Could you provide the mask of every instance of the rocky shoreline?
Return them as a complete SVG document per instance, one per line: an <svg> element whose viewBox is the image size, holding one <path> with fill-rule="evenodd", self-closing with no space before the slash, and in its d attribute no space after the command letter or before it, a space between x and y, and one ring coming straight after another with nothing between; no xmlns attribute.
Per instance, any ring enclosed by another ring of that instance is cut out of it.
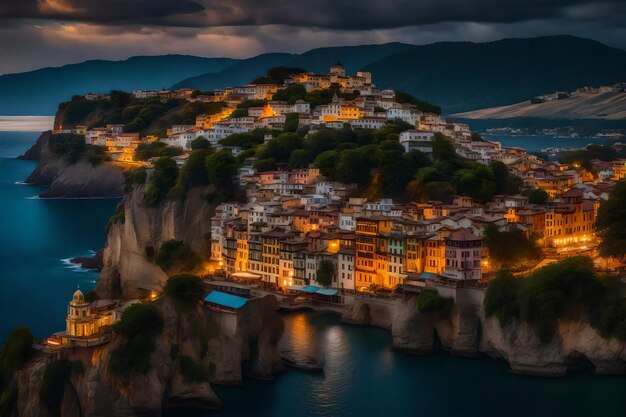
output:
<svg viewBox="0 0 626 417"><path fill-rule="evenodd" d="M49 188L38 196L42 198L121 198L124 193L124 170L119 166L110 162L104 162L97 165L93 165L85 160L70 164L62 158L52 153L49 148L49 142L52 132L48 131L41 134L34 145L18 158L25 160L38 160L39 162L35 169L24 182L30 184L49 187Z"/></svg>
<svg viewBox="0 0 626 417"><path fill-rule="evenodd" d="M465 294L458 289L457 302L454 315L449 319L440 319L432 315L417 312L417 301L415 295L390 303L382 303L376 300L357 299L341 320L350 324L379 326L391 331L394 348L400 351L415 354L428 354L433 352L438 340L444 350L453 355L469 357L486 355L494 359L507 361L513 373L545 377L564 377L571 371L591 368L596 375L626 375L626 343L613 338L605 339L594 329L584 316L577 320L563 320L559 322L558 331L549 343L542 342L531 327L524 323L512 321L502 326L496 317L486 317L481 304L458 302Z"/></svg>
<svg viewBox="0 0 626 417"><path fill-rule="evenodd" d="M144 374L132 374L127 378L115 374L110 367L112 353L125 344L124 336L115 336L111 343L100 347L70 351L68 359L73 361L80 360L84 367L82 372L72 373L64 388L60 411L61 417L98 416L160 416L164 410L182 406L216 410L222 403L212 389L211 384L241 385L243 376L242 365L247 362L250 375L263 379L271 379L273 375L283 369L278 348L278 342L284 330L282 320L277 313L278 305L273 297L250 300L240 313L234 326L222 322L218 313L212 312L199 305L190 310L183 310L175 305L175 301L166 297L156 302L158 312L164 321L164 328L155 341L155 348L150 357L150 370ZM12 416L54 416L54 412L44 405L39 395L45 370L54 359L53 355L37 354L26 367L18 371L13 381L13 388L17 395ZM210 370L207 380L192 380L181 367L182 358L191 358L197 366Z"/></svg>

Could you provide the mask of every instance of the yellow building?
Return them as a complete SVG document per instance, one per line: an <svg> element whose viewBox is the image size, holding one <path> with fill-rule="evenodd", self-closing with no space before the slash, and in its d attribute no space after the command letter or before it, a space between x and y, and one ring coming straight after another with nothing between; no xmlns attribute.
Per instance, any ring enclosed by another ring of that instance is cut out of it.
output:
<svg viewBox="0 0 626 417"><path fill-rule="evenodd" d="M590 200L583 200L583 191L573 188L560 196L561 202L550 204L546 206L545 222L545 241L548 246L562 247L589 241L595 239L595 221L597 213L597 202Z"/></svg>
<svg viewBox="0 0 626 417"><path fill-rule="evenodd" d="M72 338L86 338L96 336L100 334L103 327L111 324L112 320L112 316L107 309L107 314L100 314L92 311L90 303L86 301L82 292L79 288L73 295L73 297L68 306L68 311L66 319L66 335Z"/></svg>
<svg viewBox="0 0 626 417"><path fill-rule="evenodd" d="M356 231L355 283L355 290L362 290L372 285L388 288L393 286L389 280L389 274L390 256L388 250L389 243L388 236L392 229L392 219L382 216L378 217L363 217L357 218Z"/></svg>

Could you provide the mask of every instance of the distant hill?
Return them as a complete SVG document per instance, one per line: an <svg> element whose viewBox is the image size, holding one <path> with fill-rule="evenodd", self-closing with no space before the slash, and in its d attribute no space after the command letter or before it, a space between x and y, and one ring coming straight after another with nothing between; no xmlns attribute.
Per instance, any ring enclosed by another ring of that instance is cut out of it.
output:
<svg viewBox="0 0 626 417"><path fill-rule="evenodd" d="M105 93L115 89L129 91L136 89L155 89L166 88L182 78L188 77L208 72L220 71L234 64L237 60L226 58L204 58L180 55L134 57L123 61L109 61L97 60L16 74L0 75L0 115L51 115L55 113L60 102L69 100L73 95L91 92L100 92Z"/></svg>
<svg viewBox="0 0 626 417"><path fill-rule="evenodd" d="M329 67L337 62L341 62L349 73L353 73L368 64L413 46L396 42L387 44L319 48L300 54L265 54L244 60L221 72L209 73L183 80L175 84L171 88L196 88L202 90L221 89L232 86L246 84L255 78L266 73L269 68L280 66L296 67L315 72L327 71Z"/></svg>
<svg viewBox="0 0 626 417"><path fill-rule="evenodd" d="M450 115L454 118L473 119L499 119L522 118L565 119L592 119L615 120L626 119L626 93L620 92L600 92L596 93L577 94L565 99L544 102L536 104L526 101L507 106L501 106Z"/></svg>
<svg viewBox="0 0 626 417"><path fill-rule="evenodd" d="M626 51L609 47L595 41L568 36L552 36L527 39L506 39L489 43L449 42L412 47L368 65L365 69L372 71L376 85L392 87L412 94L424 100L441 105L447 114L520 102L539 94L555 91L571 91L583 86L600 86L625 81Z"/></svg>
<svg viewBox="0 0 626 417"><path fill-rule="evenodd" d="M189 87L204 90L217 89L244 84L265 73L269 68L279 66L298 67L320 72L337 62L343 63L350 74L362 69L372 71L374 82L381 87L389 87L409 93L418 98L442 106L445 114L449 114L518 103L540 94L555 91L572 91L580 87L610 85L626 80L626 52L594 41L570 36L552 36L527 39L507 39L488 43L448 42L425 45L389 44L318 48L301 54L271 53L241 60L170 55L153 57L137 57L122 61L93 61L56 68L47 68L26 73L0 76L0 115L53 114L59 102L68 100L72 95L88 92L107 92L112 89L128 90Z"/></svg>
<svg viewBox="0 0 626 417"><path fill-rule="evenodd" d="M294 59L294 54L280 53L268 53L239 61L226 69L219 71L211 71L192 77L185 79L177 78L177 83L171 86L171 88L192 88L207 91L240 85L245 85L255 78L265 74L269 68L280 66L287 65Z"/></svg>

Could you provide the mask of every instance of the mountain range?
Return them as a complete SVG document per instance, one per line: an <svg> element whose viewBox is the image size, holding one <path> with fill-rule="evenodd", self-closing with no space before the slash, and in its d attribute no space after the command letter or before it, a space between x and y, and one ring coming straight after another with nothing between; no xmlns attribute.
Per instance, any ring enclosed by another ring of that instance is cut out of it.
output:
<svg viewBox="0 0 626 417"><path fill-rule="evenodd" d="M400 43L319 48L301 54L269 53L246 59L209 58L175 55L131 58L125 61L93 61L17 74L0 76L0 115L53 114L59 102L67 100L73 95L88 92L107 92L112 89L127 90L189 87L204 90L218 89L247 83L276 66L298 67L317 72L325 71L330 65L341 62L350 74L362 70L372 71L374 82L380 87L388 87L409 93L420 99L441 105L447 114L518 103L540 94L556 91L571 91L583 86L601 86L626 81L626 52L591 40L564 35L524 39L505 39L488 43L444 42L425 45L412 45Z"/></svg>

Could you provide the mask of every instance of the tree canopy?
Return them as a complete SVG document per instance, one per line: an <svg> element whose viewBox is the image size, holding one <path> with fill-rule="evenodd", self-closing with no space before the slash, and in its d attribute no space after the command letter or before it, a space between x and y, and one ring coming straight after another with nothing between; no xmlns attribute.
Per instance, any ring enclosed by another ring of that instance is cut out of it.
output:
<svg viewBox="0 0 626 417"><path fill-rule="evenodd" d="M557 320L587 315L592 326L599 330L603 337L615 337L626 341L626 301L620 295L613 279L596 276L593 267L593 261L587 257L570 257L537 270L526 278L514 278L509 271L501 271L489 285L484 300L486 315L496 315L503 326L513 318L526 322L532 326L541 340L548 341L553 337L556 331Z"/></svg>
<svg viewBox="0 0 626 417"><path fill-rule="evenodd" d="M333 281L333 278L335 274L335 267L333 262L325 259L320 261L316 273L316 281L320 284L326 287L332 285Z"/></svg>
<svg viewBox="0 0 626 417"><path fill-rule="evenodd" d="M626 182L622 181L615 185L607 201L602 202L598 211L598 215L596 221L597 233L601 240L599 247L601 256L610 256L623 259L626 254Z"/></svg>

